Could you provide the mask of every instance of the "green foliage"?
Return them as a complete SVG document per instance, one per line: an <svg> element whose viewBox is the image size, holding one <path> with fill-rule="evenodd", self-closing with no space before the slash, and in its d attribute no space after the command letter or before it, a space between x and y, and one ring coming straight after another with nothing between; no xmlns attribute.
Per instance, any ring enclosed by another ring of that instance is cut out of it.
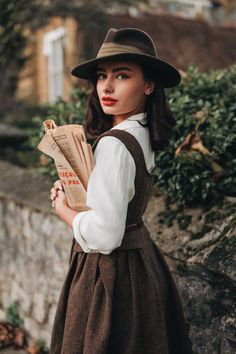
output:
<svg viewBox="0 0 236 354"><path fill-rule="evenodd" d="M42 124L44 120L49 119L53 119L57 125L74 124L82 124L84 120L85 112L85 105L86 101L87 93L86 89L82 88L83 89L73 89L71 96L71 100L67 102L59 98L55 103L48 106L45 110L45 116L39 116L33 117L32 121L37 129L36 132L34 129L35 135L32 136L32 145L35 147L44 134L43 124Z"/></svg>
<svg viewBox="0 0 236 354"><path fill-rule="evenodd" d="M40 354L48 354L49 352L49 350L44 339L43 339L40 338L36 340L35 343L34 343L39 353Z"/></svg>
<svg viewBox="0 0 236 354"><path fill-rule="evenodd" d="M210 71L206 73L200 73L196 67L190 66L180 85L173 89L167 91L168 100L177 122L170 139L170 146L164 151L160 151L156 156L156 163L157 167L155 179L156 184L169 202L176 202L180 205L191 205L212 203L226 195L236 196L236 156L235 152L236 142L236 64L229 68L224 70ZM46 110L46 115L33 118L33 128L31 132L31 144L36 150L39 141L43 135L43 121L48 118L53 118L58 125L75 123L82 124L84 120L85 104L88 91L82 89L73 91L71 102L65 102L60 100ZM183 142L188 135L193 132L197 134L204 150L195 150L188 146L182 149L176 157L176 150ZM56 170L50 161L39 168L43 172L50 172L51 176L56 177ZM182 229L187 226L189 220L180 220ZM168 222L172 222L171 216Z"/></svg>
<svg viewBox="0 0 236 354"><path fill-rule="evenodd" d="M32 118L32 124L29 130L30 142L31 147L36 150L39 142L44 134L43 121L47 119L53 119L57 125L76 124L83 124L85 115L86 103L88 93L88 89L82 88L80 89L74 89L72 92L70 101L66 102L61 99L58 99L57 102L49 106L45 110L45 116L36 116ZM39 171L45 174L49 174L53 178L57 176L57 173L52 159L48 158L48 160L43 167L42 163L39 167Z"/></svg>
<svg viewBox="0 0 236 354"><path fill-rule="evenodd" d="M1 78L0 99L0 113L4 114L7 110L11 109L17 84L18 76L25 63L28 58L24 52L29 39L29 28L33 22L37 21L33 15L35 12L39 18L40 16L36 0L32 1L33 0L0 0L0 74Z"/></svg>
<svg viewBox="0 0 236 354"><path fill-rule="evenodd" d="M180 204L190 204L207 203L225 195L236 196L236 157L235 153L236 141L236 64L231 67L223 70L210 71L206 73L200 73L196 67L190 66L181 84L177 87L167 92L171 108L175 116L177 123L172 133L168 149L157 154L156 159L157 168L156 175L156 183L164 193L170 202L176 201ZM180 154L176 157L176 150L184 140L188 134L194 131L198 133L203 145L211 154L206 154L190 149L183 149Z"/></svg>
<svg viewBox="0 0 236 354"><path fill-rule="evenodd" d="M6 321L10 323L15 326L19 327L23 327L24 322L22 318L21 318L19 314L19 310L17 302L14 302L7 308L6 313Z"/></svg>
<svg viewBox="0 0 236 354"><path fill-rule="evenodd" d="M131 4L135 4L135 0L121 0L117 1L113 0L87 0L75 1L53 0L49 1L31 0L0 0L0 75L1 79L0 94L0 118L6 115L13 108L19 104L16 101L15 94L19 75L29 57L26 53L26 49L32 38L32 30L45 25L51 16L60 16L64 18L72 16L78 20L80 26L83 30L84 36L91 39L84 42L82 57L91 57L97 49L97 46L104 36L106 29L106 16L107 10L115 6L127 6Z"/></svg>

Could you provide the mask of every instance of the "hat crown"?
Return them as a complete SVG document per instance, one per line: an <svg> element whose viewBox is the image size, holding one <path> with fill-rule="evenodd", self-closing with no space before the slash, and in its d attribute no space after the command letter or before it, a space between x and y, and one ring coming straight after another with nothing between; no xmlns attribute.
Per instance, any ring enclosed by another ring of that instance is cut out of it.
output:
<svg viewBox="0 0 236 354"><path fill-rule="evenodd" d="M109 29L104 41L98 51L96 58L89 60L77 65L72 71L72 75L88 80L94 81L95 76L98 64L104 61L132 61L143 66L143 67L147 68L152 75L153 81L157 81L162 83L163 87L167 88L177 86L181 80L181 76L177 69L167 62L159 58L157 54L156 47L151 37L145 31L135 28L128 28L118 29L113 28Z"/></svg>
<svg viewBox="0 0 236 354"><path fill-rule="evenodd" d="M157 54L155 46L153 41L149 35L145 32L141 30L134 28L127 28L118 30L114 28L110 28L108 32L103 43L113 43L117 44L124 45L136 48L140 50L148 55L153 56L157 58Z"/></svg>

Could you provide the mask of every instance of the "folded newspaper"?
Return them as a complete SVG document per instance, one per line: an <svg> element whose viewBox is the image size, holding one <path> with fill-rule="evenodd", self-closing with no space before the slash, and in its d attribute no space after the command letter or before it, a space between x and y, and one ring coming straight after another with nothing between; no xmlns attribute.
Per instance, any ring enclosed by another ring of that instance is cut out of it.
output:
<svg viewBox="0 0 236 354"><path fill-rule="evenodd" d="M60 179L64 188L69 207L77 211L83 211L89 209L86 204L86 195L88 180L93 168L93 155L91 145L87 143L87 142L83 126L71 124L72 125L57 126L51 118L43 122L45 133L38 146L38 149L53 159Z"/></svg>

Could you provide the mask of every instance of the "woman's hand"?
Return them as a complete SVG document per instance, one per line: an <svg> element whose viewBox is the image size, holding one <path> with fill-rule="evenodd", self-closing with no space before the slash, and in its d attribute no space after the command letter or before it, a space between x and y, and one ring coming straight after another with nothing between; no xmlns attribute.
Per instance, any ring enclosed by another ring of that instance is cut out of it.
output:
<svg viewBox="0 0 236 354"><path fill-rule="evenodd" d="M51 190L51 194L50 198L52 201L52 207L56 209L55 210L58 215L68 226L72 228L72 224L73 218L79 213L69 207L67 202L63 186L60 180L58 180L54 183L54 187Z"/></svg>
<svg viewBox="0 0 236 354"><path fill-rule="evenodd" d="M63 200L61 193L58 192L63 191L64 197L65 197L64 189L63 188L62 184L60 180L57 180L54 184L52 189L51 190L51 194L50 198L52 201L52 207L55 208L57 204L59 195L60 193L59 204L63 203L62 202L62 198Z"/></svg>
<svg viewBox="0 0 236 354"><path fill-rule="evenodd" d="M51 190L51 194L50 198L52 201L52 207L54 207L57 212L60 211L63 206L68 206L65 194L64 189L60 180L56 180L58 181L55 181L54 186Z"/></svg>

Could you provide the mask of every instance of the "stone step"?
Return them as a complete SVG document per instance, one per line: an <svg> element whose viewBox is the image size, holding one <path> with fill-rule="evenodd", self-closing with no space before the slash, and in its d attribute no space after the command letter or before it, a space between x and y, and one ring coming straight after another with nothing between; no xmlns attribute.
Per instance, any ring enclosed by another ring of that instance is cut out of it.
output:
<svg viewBox="0 0 236 354"><path fill-rule="evenodd" d="M27 354L27 352L23 350L16 350L10 347L8 348L6 348L0 349L0 353L3 354Z"/></svg>
<svg viewBox="0 0 236 354"><path fill-rule="evenodd" d="M23 130L17 127L10 125L0 123L0 142L1 142L0 146L3 146L16 145L24 141L28 138L28 134Z"/></svg>

